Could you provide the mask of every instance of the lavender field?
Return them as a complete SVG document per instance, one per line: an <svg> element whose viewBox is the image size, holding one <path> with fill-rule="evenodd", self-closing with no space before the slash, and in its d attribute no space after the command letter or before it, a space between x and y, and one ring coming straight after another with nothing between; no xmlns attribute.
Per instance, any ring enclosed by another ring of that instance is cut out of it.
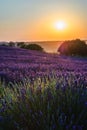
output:
<svg viewBox="0 0 87 130"><path fill-rule="evenodd" d="M81 81L82 78L83 83L86 82L87 82L87 76L86 78L87 72L87 59L79 58L68 57L64 56L60 56L57 54L52 54L44 53L36 51L32 51L19 48L15 48L9 47L0 46L0 76L3 81L3 79L7 81L7 82L11 81L12 82L17 81L21 81L25 78L27 77L33 79L33 78L37 78L47 76L50 78L53 74L58 77L63 76L73 75L75 79L76 81L77 79Z"/></svg>
<svg viewBox="0 0 87 130"><path fill-rule="evenodd" d="M14 130L86 130L87 126L87 58L78 57L62 56L55 54L42 52L32 51L20 48L0 46L0 130L7 130L5 129Z"/></svg>

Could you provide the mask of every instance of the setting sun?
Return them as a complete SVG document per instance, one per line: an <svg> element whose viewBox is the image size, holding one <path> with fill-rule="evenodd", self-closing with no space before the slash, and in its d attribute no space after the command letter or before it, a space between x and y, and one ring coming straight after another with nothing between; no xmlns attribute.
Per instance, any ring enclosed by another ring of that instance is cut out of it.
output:
<svg viewBox="0 0 87 130"><path fill-rule="evenodd" d="M66 23L63 21L59 21L55 23L55 28L58 30L64 30L66 27Z"/></svg>

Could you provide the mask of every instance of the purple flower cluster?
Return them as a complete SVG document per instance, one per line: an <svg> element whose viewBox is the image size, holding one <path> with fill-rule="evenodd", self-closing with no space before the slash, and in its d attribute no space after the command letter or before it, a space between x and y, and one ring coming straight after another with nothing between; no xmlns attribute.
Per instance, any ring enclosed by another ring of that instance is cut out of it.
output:
<svg viewBox="0 0 87 130"><path fill-rule="evenodd" d="M0 46L0 76L1 80L5 80L7 82L11 81L12 82L17 81L21 81L26 77L33 79L32 78L48 76L49 77L53 76L53 74L54 72L57 77L63 76L63 75L68 78L67 76L70 72L75 79L75 83L77 84L79 82L83 84L83 83L87 84L87 59L84 60L80 58L67 57L56 55L58 54L51 54L34 51L27 50L18 48L14 48L8 47ZM72 77L71 78L72 80Z"/></svg>
<svg viewBox="0 0 87 130"><path fill-rule="evenodd" d="M87 129L87 59L81 58L68 57L64 56L60 56L56 54L50 54L42 52L33 51L17 48L0 46L0 76L1 80L0 85L0 129L27 130L41 130L39 129L46 130L83 130Z"/></svg>

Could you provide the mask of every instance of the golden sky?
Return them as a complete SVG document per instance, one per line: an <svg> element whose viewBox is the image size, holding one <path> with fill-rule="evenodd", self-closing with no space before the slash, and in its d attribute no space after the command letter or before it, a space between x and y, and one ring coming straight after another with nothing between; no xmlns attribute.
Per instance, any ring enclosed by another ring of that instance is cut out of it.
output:
<svg viewBox="0 0 87 130"><path fill-rule="evenodd" d="M80 0L36 0L29 1L29 0L23 1L25 0L17 0L13 1L9 0L1 0L0 7L0 41L41 41L46 40L44 41L59 40L65 40L78 38L83 39L87 39L87 18L86 14L87 10L87 1L85 0L84 1ZM66 25L66 27L61 30L55 27L56 25L59 21L63 21Z"/></svg>

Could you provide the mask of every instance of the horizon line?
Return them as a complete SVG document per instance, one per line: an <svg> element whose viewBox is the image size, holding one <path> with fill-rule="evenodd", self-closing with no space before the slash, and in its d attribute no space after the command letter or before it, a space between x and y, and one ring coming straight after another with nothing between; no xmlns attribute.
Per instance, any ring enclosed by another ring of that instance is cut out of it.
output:
<svg viewBox="0 0 87 130"><path fill-rule="evenodd" d="M28 40L23 41L25 40L21 41L23 40L18 41L20 40L16 41L12 40L6 41L8 40L4 41L5 40L1 41L0 40L0 44L2 41L4 43L13 42L17 43L15 42L23 42L27 43L30 42L28 43L33 42L61 42L70 40L81 39L79 38L73 38L75 39L62 40L31 40L27 41ZM87 41L87 39L82 39L80 40Z"/></svg>

